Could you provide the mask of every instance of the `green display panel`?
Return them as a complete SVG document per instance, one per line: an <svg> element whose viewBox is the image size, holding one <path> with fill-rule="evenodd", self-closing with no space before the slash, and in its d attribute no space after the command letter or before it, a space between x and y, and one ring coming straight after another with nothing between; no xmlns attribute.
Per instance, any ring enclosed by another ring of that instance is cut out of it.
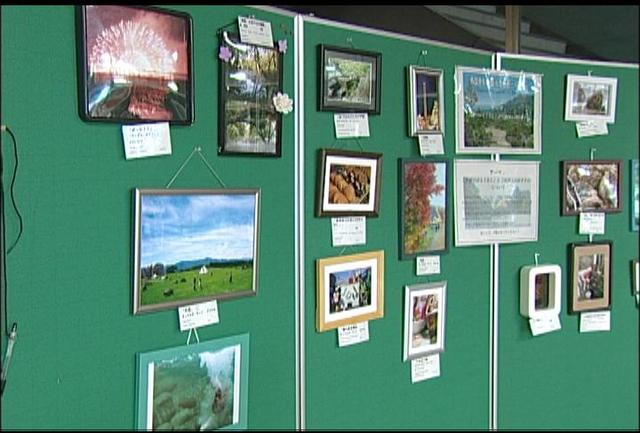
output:
<svg viewBox="0 0 640 433"><path fill-rule="evenodd" d="M305 250L306 426L310 429L484 429L488 427L490 255L488 246L453 248L441 255L441 274L417 278L415 260L400 260L398 242L399 231L398 158L419 157L417 138L407 136L406 66L414 64L444 69L445 119L445 154L431 158L449 160L450 174L455 150L454 69L456 65L491 68L489 55L306 21L304 28L304 68ZM384 318L369 321L369 342L338 348L336 329L320 333L316 331L316 259L372 251L385 250L384 303ZM366 218L366 244L347 248L331 246L331 217L314 217L318 171L318 151L323 148L383 153L380 216ZM318 111L317 88L319 81L319 44L372 51L381 53L381 96L380 115L369 115L370 138L336 140L333 112ZM411 384L411 362L403 362L403 310L405 285L447 280L447 320L444 353L440 354L441 377ZM451 198L447 205L447 219L452 222L453 210ZM449 242L454 238L451 223L447 229ZM452 179L449 175L448 190L451 197Z"/></svg>
<svg viewBox="0 0 640 433"><path fill-rule="evenodd" d="M132 315L133 235L133 188L164 188L197 145L228 188L261 188L262 210L261 214L258 289L256 296L218 302L220 323L199 329L200 342L245 333L250 335L248 429L295 429L294 323L294 230L294 115L283 116L282 157L218 156L218 28L236 29L238 15L271 21L274 39L287 39L289 50L283 57L284 92L294 95L293 18L255 8L228 6L163 6L191 14L193 21L193 61L195 85L195 122L190 126L171 126L173 155L125 161L120 125L82 122L78 116L76 56L76 33L73 6L53 7L2 6L2 124L9 125L19 141L19 168L15 188L16 200L24 220L24 235L7 260L9 287L9 324L18 321L18 336L2 402L2 429L64 430L106 429L129 430L135 427L136 354L186 344L188 334L180 332L176 309L137 315ZM222 187L196 154L175 181L171 188L218 188ZM10 138L3 132L6 185L14 166ZM8 244L18 235L18 220L11 206L6 206ZM4 203L11 203L7 192Z"/></svg>
<svg viewBox="0 0 640 433"><path fill-rule="evenodd" d="M499 429L638 429L638 311L631 289L631 260L638 257L638 233L630 231L630 160L638 157L638 69L595 64L513 58L503 58L501 67L506 70L543 73L542 156L529 158L540 160L540 197L538 242L500 246ZM578 234L579 216L561 216L561 193L562 189L561 160L590 160L590 149L595 149L594 159L622 159L621 212L605 214L605 235L593 235L593 241L613 240L611 331L605 332L579 333L580 314L569 315L571 269L569 243L588 242L588 236ZM589 75L618 79L615 123L607 125L609 134L578 139L574 122L564 121L566 74ZM558 264L562 269L561 330L533 337L527 320L519 314L520 267L534 263L534 253L540 253L539 264Z"/></svg>

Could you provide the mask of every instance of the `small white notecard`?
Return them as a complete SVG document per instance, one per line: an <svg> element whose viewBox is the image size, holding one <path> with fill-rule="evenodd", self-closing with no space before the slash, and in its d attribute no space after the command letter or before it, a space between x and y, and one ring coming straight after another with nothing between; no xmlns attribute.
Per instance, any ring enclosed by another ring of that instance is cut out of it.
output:
<svg viewBox="0 0 640 433"><path fill-rule="evenodd" d="M578 137L580 138L598 135L608 135L608 130L606 121L597 121L585 121L576 123L576 128Z"/></svg>
<svg viewBox="0 0 640 433"><path fill-rule="evenodd" d="M586 312L580 314L580 332L610 331L610 311L600 311L596 312Z"/></svg>
<svg viewBox="0 0 640 433"><path fill-rule="evenodd" d="M579 234L583 235L596 234L605 234L605 214L601 212L581 212L579 220Z"/></svg>
<svg viewBox="0 0 640 433"><path fill-rule="evenodd" d="M342 246L366 244L366 217L345 217L331 218L332 226L332 240L333 246Z"/></svg>
<svg viewBox="0 0 640 433"><path fill-rule="evenodd" d="M183 331L208 325L218 323L219 319L217 300L185 306L178 309L180 325L180 331Z"/></svg>
<svg viewBox="0 0 640 433"><path fill-rule="evenodd" d="M261 45L262 46L273 47L273 39L271 27L271 23L269 22L246 17L238 16L238 23L241 42L249 44Z"/></svg>
<svg viewBox="0 0 640 433"><path fill-rule="evenodd" d="M559 330L561 329L561 325L558 316L552 316L547 318L533 319L529 319L530 328L533 336L535 336Z"/></svg>
<svg viewBox="0 0 640 433"><path fill-rule="evenodd" d="M125 152L125 158L130 159L171 154L172 152L168 121L159 123L149 123L130 125L122 125L122 130Z"/></svg>
<svg viewBox="0 0 640 433"><path fill-rule="evenodd" d="M411 379L413 383L441 376L440 375L440 358L439 354L436 354L411 360Z"/></svg>
<svg viewBox="0 0 640 433"><path fill-rule="evenodd" d="M344 326L338 328L338 341L339 347L342 347L368 341L369 339L369 332L368 321L356 324Z"/></svg>
<svg viewBox="0 0 640 433"><path fill-rule="evenodd" d="M342 113L340 114L334 114L334 122L336 134L336 138L365 137L370 137L369 129L368 114L366 113Z"/></svg>
<svg viewBox="0 0 640 433"><path fill-rule="evenodd" d="M440 256L435 256L420 256L416 257L416 275L440 274Z"/></svg>
<svg viewBox="0 0 640 433"><path fill-rule="evenodd" d="M428 155L439 154L444 154L443 138L442 134L422 134L418 136L419 144L420 156Z"/></svg>

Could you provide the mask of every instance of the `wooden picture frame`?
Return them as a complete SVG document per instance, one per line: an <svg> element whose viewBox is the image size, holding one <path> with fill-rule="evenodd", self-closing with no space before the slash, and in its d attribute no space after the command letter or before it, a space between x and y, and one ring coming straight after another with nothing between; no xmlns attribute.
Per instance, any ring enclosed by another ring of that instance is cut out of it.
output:
<svg viewBox="0 0 640 433"><path fill-rule="evenodd" d="M596 310L606 310L611 308L612 256L612 241L600 241L592 243L576 243L570 244L571 269L570 298L570 314Z"/></svg>
<svg viewBox="0 0 640 433"><path fill-rule="evenodd" d="M622 211L622 196L621 189L622 181L621 160L571 160L562 162L562 201L561 215L577 215L582 212L596 212L613 213Z"/></svg>

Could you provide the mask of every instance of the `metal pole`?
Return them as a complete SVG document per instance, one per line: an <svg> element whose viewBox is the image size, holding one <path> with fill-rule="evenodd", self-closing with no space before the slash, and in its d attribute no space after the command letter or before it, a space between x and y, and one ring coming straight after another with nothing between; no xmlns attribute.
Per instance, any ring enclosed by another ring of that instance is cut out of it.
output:
<svg viewBox="0 0 640 433"><path fill-rule="evenodd" d="M505 51L508 53L520 54L520 6L506 5L505 8L505 25L506 29L505 34Z"/></svg>

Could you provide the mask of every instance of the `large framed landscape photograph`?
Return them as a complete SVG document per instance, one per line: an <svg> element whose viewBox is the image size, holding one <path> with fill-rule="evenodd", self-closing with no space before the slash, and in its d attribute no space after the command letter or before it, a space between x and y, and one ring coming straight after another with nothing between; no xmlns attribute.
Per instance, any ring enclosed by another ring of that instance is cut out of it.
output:
<svg viewBox="0 0 640 433"><path fill-rule="evenodd" d="M446 281L434 283L405 286L404 320L403 359L405 361L444 351L445 324L446 314Z"/></svg>
<svg viewBox="0 0 640 433"><path fill-rule="evenodd" d="M221 429L246 429L248 413L249 347L249 334L243 334L211 341L142 353L137 355L137 407L136 426L137 430L178 430L205 431Z"/></svg>
<svg viewBox="0 0 640 433"><path fill-rule="evenodd" d="M260 210L260 189L233 190L229 189L190 190L148 189L136 189L134 196L135 206L134 251L134 314L172 308L210 300L255 295L257 290Z"/></svg>
<svg viewBox="0 0 640 433"><path fill-rule="evenodd" d="M456 95L456 153L541 154L542 80L542 76L538 74L507 71L496 71L466 67L456 67L456 80L458 88Z"/></svg>
<svg viewBox="0 0 640 433"><path fill-rule="evenodd" d="M607 213L620 212L622 208L621 185L621 160L584 160L580 161L562 161L563 182L562 205L562 215L577 215L582 212L602 212Z"/></svg>
<svg viewBox="0 0 640 433"><path fill-rule="evenodd" d="M608 241L601 241L592 243L578 243L570 244L571 263L570 306L570 313L573 314L586 311L610 309L611 303L611 283L612 243Z"/></svg>
<svg viewBox="0 0 640 433"><path fill-rule="evenodd" d="M617 83L617 78L609 77L583 76L579 75L567 74L567 85L565 105L565 121L603 121L609 123L615 123L615 118Z"/></svg>

